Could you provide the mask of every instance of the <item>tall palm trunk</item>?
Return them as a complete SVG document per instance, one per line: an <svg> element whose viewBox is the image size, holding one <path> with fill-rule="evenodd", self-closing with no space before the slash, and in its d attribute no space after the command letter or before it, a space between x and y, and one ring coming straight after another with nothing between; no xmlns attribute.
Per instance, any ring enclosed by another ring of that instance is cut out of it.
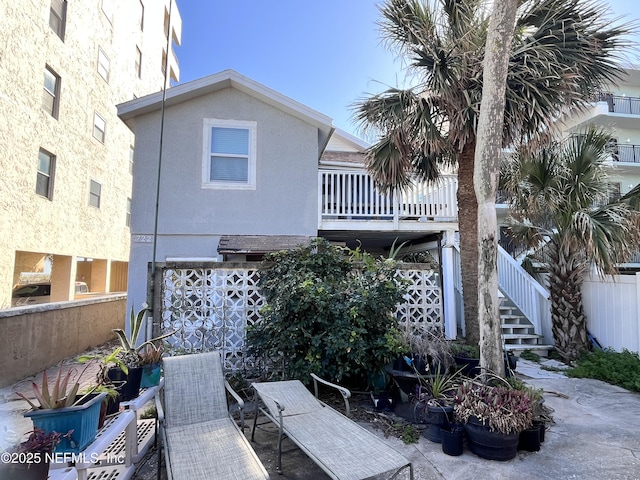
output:
<svg viewBox="0 0 640 480"><path fill-rule="evenodd" d="M549 264L550 268L549 279L551 302L551 308L552 330L557 351L564 360L573 360L579 357L582 352L588 349L587 329L581 290L586 265L575 253L554 244L550 244L552 260Z"/></svg>
<svg viewBox="0 0 640 480"><path fill-rule="evenodd" d="M469 142L464 147L458 158L458 184L457 197L459 209L458 215L460 238L460 251L466 342L469 344L478 345L480 337L478 319L478 255L477 214L478 206L474 188L474 170L475 142Z"/></svg>

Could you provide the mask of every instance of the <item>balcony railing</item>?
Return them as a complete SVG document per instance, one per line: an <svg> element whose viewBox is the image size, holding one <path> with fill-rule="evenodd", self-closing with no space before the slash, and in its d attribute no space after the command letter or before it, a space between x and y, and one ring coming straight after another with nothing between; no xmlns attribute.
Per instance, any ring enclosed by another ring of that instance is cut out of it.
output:
<svg viewBox="0 0 640 480"><path fill-rule="evenodd" d="M385 194L378 187L370 175L362 171L319 171L319 208L320 220L387 220L396 222L406 219L425 221L457 221L457 175L443 175L436 184L416 183L410 188L404 191L397 190L391 194Z"/></svg>
<svg viewBox="0 0 640 480"><path fill-rule="evenodd" d="M640 163L640 145L623 144L619 144L614 147L612 153L612 157L613 161L619 162L632 163Z"/></svg>
<svg viewBox="0 0 640 480"><path fill-rule="evenodd" d="M607 102L609 112L614 113L637 115L640 115L640 98L636 97L618 96L610 94L598 94L597 101Z"/></svg>

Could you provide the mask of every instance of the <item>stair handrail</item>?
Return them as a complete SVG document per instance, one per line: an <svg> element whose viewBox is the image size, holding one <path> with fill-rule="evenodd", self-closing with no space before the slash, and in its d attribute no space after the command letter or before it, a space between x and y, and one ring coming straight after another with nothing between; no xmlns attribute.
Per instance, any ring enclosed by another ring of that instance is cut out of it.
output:
<svg viewBox="0 0 640 480"><path fill-rule="evenodd" d="M516 306L525 317L531 322L534 327L534 332L539 335L543 335L542 328L542 315L547 316L550 312L550 292L545 288L522 267L505 249L498 245L498 254L497 258L498 272L498 280L499 286L502 291Z"/></svg>

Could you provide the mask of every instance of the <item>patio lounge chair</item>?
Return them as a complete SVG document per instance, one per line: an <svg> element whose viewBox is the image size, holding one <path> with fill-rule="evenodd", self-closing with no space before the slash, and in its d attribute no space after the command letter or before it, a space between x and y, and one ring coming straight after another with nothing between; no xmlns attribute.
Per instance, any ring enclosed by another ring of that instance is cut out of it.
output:
<svg viewBox="0 0 640 480"><path fill-rule="evenodd" d="M281 473L282 436L287 436L333 479L346 480L358 480L393 471L391 478L395 478L404 469L409 468L409 477L413 480L413 466L406 458L375 435L317 399L318 382L336 388L342 393L348 414L350 392L346 389L325 381L312 374L315 387L315 397L299 380L261 383L254 383L253 387L265 407L259 410L279 428L277 471ZM257 414L255 414L252 432L252 440L257 426Z"/></svg>
<svg viewBox="0 0 640 480"><path fill-rule="evenodd" d="M243 402L231 388L224 378L220 354L216 352L164 358L164 398L156 397L156 401L161 437L164 446L167 475L169 480L211 480L264 480L269 476L244 435ZM234 396L240 408L242 432L228 412L225 388Z"/></svg>

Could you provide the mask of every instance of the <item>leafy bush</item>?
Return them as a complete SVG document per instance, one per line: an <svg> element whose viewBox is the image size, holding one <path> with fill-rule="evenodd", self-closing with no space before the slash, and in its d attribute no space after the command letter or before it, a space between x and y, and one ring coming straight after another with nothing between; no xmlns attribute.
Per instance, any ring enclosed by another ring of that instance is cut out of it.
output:
<svg viewBox="0 0 640 480"><path fill-rule="evenodd" d="M625 349L621 353L611 350L595 350L588 353L578 360L576 368L569 369L565 372L569 377L584 378L592 378L601 380L611 384L617 385L631 391L640 392L640 357L638 353L631 352Z"/></svg>
<svg viewBox="0 0 640 480"><path fill-rule="evenodd" d="M358 378L382 368L395 356L392 339L397 321L392 314L402 299L404 288L400 280L396 280L395 262L391 260L375 259L369 254L332 245L323 239L316 239L308 245L289 251L274 252L266 257L260 274L259 285L267 303L262 310L263 320L247 329L248 354L256 356L265 355L272 360L283 358L286 376L307 382L311 372L331 380L340 382L344 377Z"/></svg>

